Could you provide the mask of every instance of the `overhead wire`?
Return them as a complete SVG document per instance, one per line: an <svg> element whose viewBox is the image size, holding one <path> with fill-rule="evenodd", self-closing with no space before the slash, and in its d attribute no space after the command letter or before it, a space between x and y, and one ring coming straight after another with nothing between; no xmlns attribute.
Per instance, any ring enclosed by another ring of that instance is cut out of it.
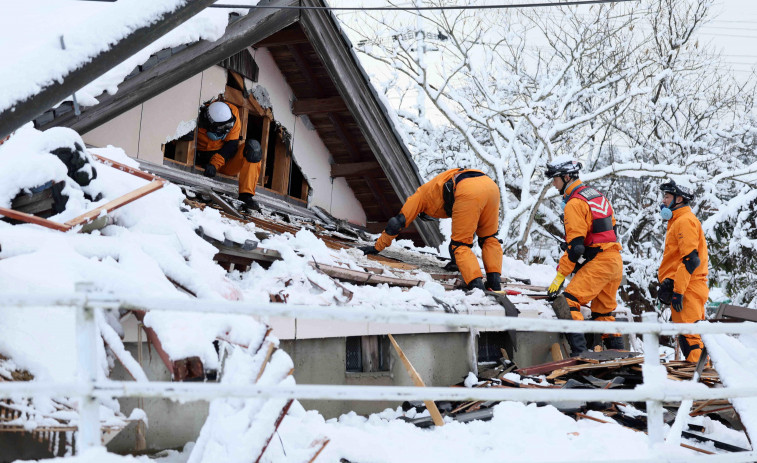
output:
<svg viewBox="0 0 757 463"><path fill-rule="evenodd" d="M576 6L600 4L637 2L641 0L571 0L567 1L521 3L511 4L476 5L430 6L406 6L351 7L313 6L291 5L263 5L259 4L255 5L243 4L214 4L207 7L212 8L247 9L310 10L343 11L422 11L465 10L508 9ZM114 2L117 0L75 0L77 1L100 2Z"/></svg>

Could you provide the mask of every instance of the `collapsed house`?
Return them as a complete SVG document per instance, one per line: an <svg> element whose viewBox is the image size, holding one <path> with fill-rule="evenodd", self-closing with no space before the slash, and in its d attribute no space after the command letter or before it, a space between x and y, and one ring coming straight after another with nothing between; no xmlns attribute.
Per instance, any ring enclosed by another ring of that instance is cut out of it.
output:
<svg viewBox="0 0 757 463"><path fill-rule="evenodd" d="M543 299L544 269L509 260L510 271L502 277L510 297L500 301L481 294L464 295L457 274L445 271L446 260L414 246L438 247L444 240L435 223L417 222L401 236L414 242L400 241L381 256L364 256L353 248L370 241L422 181L380 97L375 92L333 16L327 11L255 10L246 16L232 17L225 36L216 42L201 42L159 51L134 70L113 95L103 94L99 104L76 113L68 102L37 117L35 127L49 135L55 127L70 127L83 135L62 135L69 153L77 153L101 174L78 188L60 178L36 192L33 184L12 198L11 208L56 219L73 231L59 237L26 225L2 225L0 237L6 269L25 260L40 268L49 256L33 240L51 240L66 248L78 267L72 272L63 261L52 269L66 275L55 288L68 292L84 279L116 297L130 293L195 298L268 301L281 304L310 304L483 314L488 316L553 317L552 310ZM313 384L413 385L387 336L392 334L429 387L457 384L470 372L505 358L523 368L562 356L559 335L532 332L506 333L428 325L328 322L289 318L219 320L176 313L151 313L135 310L111 314L102 326L104 373L112 379L191 381L228 381ZM125 399L109 404L113 413L103 423L112 452L174 448L196 440L195 461L201 461L204 449L225 438L218 422L227 410L201 402L177 403L161 399ZM240 108L244 138L258 140L263 148L263 170L257 190L264 212L254 213L237 208L235 179L206 180L194 162L193 132L199 103L220 97ZM47 405L9 402L0 407L9 413L3 438L42 440L37 454L4 456L11 459L70 452L76 423L69 402ZM258 401L247 410L261 416L244 425L268 439L292 404L282 400L268 405ZM349 412L370 413L398 404L344 401L302 401L328 418ZM92 237L76 237L81 225L105 216L86 208L126 196L134 200L107 211L111 218L91 227ZM35 380L33 372L15 369L12 356L0 363L6 381ZM35 270L23 270L14 282L33 292ZM132 193L146 184L159 181L162 186L136 199ZM256 441L249 455L263 455L269 442ZM475 411L476 404L455 404L448 412ZM54 208L62 193L69 195L63 212ZM228 365L256 366L248 376ZM27 131L28 140L46 135Z"/></svg>

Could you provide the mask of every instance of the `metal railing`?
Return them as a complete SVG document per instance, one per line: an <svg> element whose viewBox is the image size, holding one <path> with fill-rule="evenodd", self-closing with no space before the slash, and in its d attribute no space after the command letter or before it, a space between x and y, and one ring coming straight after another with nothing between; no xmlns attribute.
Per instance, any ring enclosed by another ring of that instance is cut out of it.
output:
<svg viewBox="0 0 757 463"><path fill-rule="evenodd" d="M99 335L94 312L105 309L124 309L248 315L259 318L272 317L370 322L438 325L454 328L554 332L643 334L644 353L659 352L659 336L685 334L757 334L757 323L718 323L702 322L694 324L658 323L655 313L647 313L641 323L580 321L545 319L528 319L434 312L382 311L340 307L296 306L281 304L166 298L116 298L106 295L74 293L66 295L24 294L5 294L0 296L0 307L71 307L77 310L78 381L66 383L54 382L0 382L0 399L43 394L80 397L77 452L100 445L99 398L146 397L191 400L210 400L220 398L273 398L382 401L435 400L465 400L543 402L573 401L647 402L649 446L658 450L659 458L645 461L684 461L664 454L661 445L665 442L662 402L757 397L757 386L726 387L717 389L674 387L665 384L666 370L660 363L659 355L646 355L642 369L643 384L633 389L614 390L494 388L302 385L285 386L233 385L214 383L134 382L98 380L97 344ZM757 461L757 451L689 457L685 461L720 462L738 462Z"/></svg>

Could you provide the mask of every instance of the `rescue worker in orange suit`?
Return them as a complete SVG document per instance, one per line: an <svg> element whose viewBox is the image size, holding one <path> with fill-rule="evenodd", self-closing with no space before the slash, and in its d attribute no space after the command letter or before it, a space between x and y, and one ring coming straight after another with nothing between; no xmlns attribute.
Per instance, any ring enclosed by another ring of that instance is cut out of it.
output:
<svg viewBox="0 0 757 463"><path fill-rule="evenodd" d="M664 193L661 211L662 218L668 221L663 257L658 272L659 289L658 298L661 303L671 306L671 318L674 323L694 323L705 319L705 304L708 298L708 254L707 245L701 224L692 211L689 205L694 196L690 189L671 180L661 185L660 190ZM698 362L703 348L701 336L697 334L679 335L679 343L687 361Z"/></svg>
<svg viewBox="0 0 757 463"><path fill-rule="evenodd" d="M500 277L503 259L502 247L497 237L499 224L500 190L494 181L479 170L456 168L443 172L421 186L406 201L399 214L389 220L386 227L374 246L367 246L359 248L366 254L376 254L389 246L399 233L423 213L434 218L452 218L452 231L450 247L450 256L456 263L468 289L487 289L497 291L501 291L501 281ZM481 269L472 248L474 243L474 235L478 235L478 243L482 250L482 254L487 280L484 285Z"/></svg>
<svg viewBox="0 0 757 463"><path fill-rule="evenodd" d="M248 140L243 150L239 150L239 141L241 137L241 123L237 107L227 102L217 101L206 105L201 108L198 125L196 164L205 166L204 176L212 178L219 173L232 176L239 174L239 198L247 207L260 211L259 205L254 199L256 185L260 174L262 154L260 143L256 140Z"/></svg>
<svg viewBox="0 0 757 463"><path fill-rule="evenodd" d="M612 313L617 306L616 295L622 280L623 264L620 253L621 247L616 235L614 211L607 198L595 189L583 184L578 177L582 164L570 157L559 157L547 164L546 176L552 179L552 184L563 196L565 237L564 252L559 262L556 276L548 289L549 298L555 298L553 305L559 318L585 320L580 310L582 305L591 303L592 320L605 321L616 321ZM566 337L569 343L573 357L587 350L585 335L581 333L567 333ZM602 334L603 342L608 349L623 349L622 337L618 334ZM567 275L576 272L562 295L557 296Z"/></svg>

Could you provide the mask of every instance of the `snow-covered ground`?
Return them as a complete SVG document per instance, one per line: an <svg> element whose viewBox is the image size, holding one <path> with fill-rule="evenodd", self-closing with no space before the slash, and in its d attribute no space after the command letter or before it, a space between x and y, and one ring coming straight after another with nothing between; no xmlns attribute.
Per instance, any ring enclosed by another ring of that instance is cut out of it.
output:
<svg viewBox="0 0 757 463"><path fill-rule="evenodd" d="M78 283L90 283L93 290L119 296L188 297L174 282L204 299L267 300L270 294L287 291L289 303L332 304L340 291L333 282L310 267L310 261L357 268L366 259L356 250L333 251L309 231L272 236L260 245L280 252L284 259L267 269L254 265L249 271L227 274L211 260L216 250L194 232L199 225L211 237L255 240L255 225L227 221L215 209L187 209L180 188L170 185L112 213L114 224L90 234L56 232L31 225L0 224L0 292L75 292ZM521 461L602 461L668 457L689 460L694 452L675 446L650 449L645 435L617 425L570 419L553 407L510 402L497 405L491 422L451 423L439 428L421 429L397 419L403 412L391 409L365 418L351 413L329 421L295 403L261 460L269 462L304 462L314 455L309 443L324 436L330 441L316 461L384 462ZM47 15L20 2L3 6L1 44L5 64L0 71L0 109L5 109L73 69L131 28L150 21L159 13L178 4L179 0L136 0L115 5L80 2L76 7L51 0L35 2ZM31 188L51 180L66 181L67 210L52 219L63 222L143 185L145 181L96 163L99 177L84 189L67 179L64 165L48 152L54 147L83 144L77 134L62 128L42 133L26 126L0 147L0 206L7 207L20 188ZM11 358L13 367L27 370L39 381L71 381L76 371L72 313L59 308L25 310L3 307L0 311L0 353ZM251 424L257 416L269 417L276 407L268 403L238 400L213 402L208 425L196 443L189 443L182 452L166 451L156 459L165 463L245 461L245 443L238 445L241 438L260 439ZM220 361L210 342L220 335L249 346L263 341L262 325L246 317L217 315L182 315L150 313L144 323L163 334L164 348L174 357L197 355L211 368ZM114 92L125 75L159 49L203 39L216 40L225 30L229 10L208 10L76 93L80 103L91 106L102 91ZM428 277L426 286L405 291L396 288L347 285L356 295L346 306L427 311L436 295L461 308L493 303L481 295L466 296L462 291L446 291ZM754 383L756 342L753 337L705 337L727 385ZM225 381L251 382L261 359L237 349L227 358ZM506 258L502 275L529 278L536 285L548 284L554 274L553 265L530 265ZM153 458L110 455L100 448L75 457L54 460L67 462L149 462ZM744 435L701 417L692 421L706 427L710 437L748 448ZM261 380L287 385L292 378L280 378L292 361L279 350ZM754 398L734 402L747 426L757 426ZM118 148L106 148L94 152L124 164L137 165ZM531 302L542 317L552 316L544 303ZM104 377L109 367L104 348L99 353ZM61 52L59 36L64 31L68 53ZM98 193L104 195L97 202L86 199ZM108 403L116 420L117 403ZM394 243L397 253L408 242ZM698 443L698 447L716 451L713 447ZM307 280L313 280L321 289L316 290Z"/></svg>

